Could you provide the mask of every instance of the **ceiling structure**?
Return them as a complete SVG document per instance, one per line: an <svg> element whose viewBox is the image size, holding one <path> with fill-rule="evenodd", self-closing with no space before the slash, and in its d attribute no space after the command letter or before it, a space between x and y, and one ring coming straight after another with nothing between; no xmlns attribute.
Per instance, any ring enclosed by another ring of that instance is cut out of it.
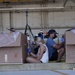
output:
<svg viewBox="0 0 75 75"><path fill-rule="evenodd" d="M0 0L0 3L40 3L43 2L41 3L46 2L51 2L55 3L55 0Z"/></svg>
<svg viewBox="0 0 75 75"><path fill-rule="evenodd" d="M65 8L65 6L68 6L66 5L71 4L71 6L74 5L75 7L75 0L0 0L0 4L4 6L0 6L0 11L2 11L6 10L4 11L9 10L7 11L18 10L31 10L29 11L34 10L60 10ZM21 4L34 4L32 3L36 4L40 3L45 4L43 3L47 4L46 3L56 4L57 5L58 3L58 6L54 6L50 7L52 6L48 7L48 6L43 7L39 7L35 8L37 7L24 8L16 8L11 6L15 4L17 5L19 4L23 5ZM60 5L59 6L59 4L60 4ZM2 8L3 8L3 9L2 10ZM6 8L7 8L8 9L6 9Z"/></svg>
<svg viewBox="0 0 75 75"><path fill-rule="evenodd" d="M0 0L0 4L6 4L10 5L15 4L37 4L41 3L39 4L43 3L41 4L48 3L58 3L62 2L64 7L68 1L70 1L74 3L75 3L75 0Z"/></svg>

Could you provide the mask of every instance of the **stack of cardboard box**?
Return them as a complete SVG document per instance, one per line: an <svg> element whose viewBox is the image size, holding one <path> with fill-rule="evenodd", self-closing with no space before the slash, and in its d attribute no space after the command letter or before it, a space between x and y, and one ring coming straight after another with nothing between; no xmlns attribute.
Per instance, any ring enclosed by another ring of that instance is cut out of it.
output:
<svg viewBox="0 0 75 75"><path fill-rule="evenodd" d="M9 34L1 34L0 37L0 63L22 63L26 62L27 52L26 54L27 43L27 39L25 35L21 33L18 33L18 35L11 33L7 33ZM4 38L6 39L3 39Z"/></svg>
<svg viewBox="0 0 75 75"><path fill-rule="evenodd" d="M66 31L66 63L75 63L75 33L71 31Z"/></svg>

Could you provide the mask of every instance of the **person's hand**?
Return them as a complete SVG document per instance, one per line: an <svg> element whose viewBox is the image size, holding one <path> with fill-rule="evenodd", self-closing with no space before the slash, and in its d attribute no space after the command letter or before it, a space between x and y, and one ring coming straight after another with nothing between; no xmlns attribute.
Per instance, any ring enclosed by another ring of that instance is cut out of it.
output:
<svg viewBox="0 0 75 75"><path fill-rule="evenodd" d="M31 53L31 49L29 48L27 48L28 55L29 54Z"/></svg>
<svg viewBox="0 0 75 75"><path fill-rule="evenodd" d="M65 42L64 38L61 38L61 41L64 42Z"/></svg>

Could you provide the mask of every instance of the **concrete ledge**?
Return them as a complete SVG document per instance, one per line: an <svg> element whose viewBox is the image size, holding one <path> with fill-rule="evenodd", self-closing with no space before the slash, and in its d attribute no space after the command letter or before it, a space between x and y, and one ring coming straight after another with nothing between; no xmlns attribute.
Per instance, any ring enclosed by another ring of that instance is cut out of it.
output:
<svg viewBox="0 0 75 75"><path fill-rule="evenodd" d="M61 63L46 63L48 64L38 63L37 64L35 63L31 64L0 64L0 72L5 71L24 71L37 70L67 70L75 68L75 64L71 64Z"/></svg>

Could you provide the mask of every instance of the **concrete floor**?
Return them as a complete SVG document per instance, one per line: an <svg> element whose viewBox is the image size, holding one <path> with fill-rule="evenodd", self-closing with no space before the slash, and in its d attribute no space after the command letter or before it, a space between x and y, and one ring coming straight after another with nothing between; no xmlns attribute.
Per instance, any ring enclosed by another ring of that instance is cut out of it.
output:
<svg viewBox="0 0 75 75"><path fill-rule="evenodd" d="M75 64L71 64L63 63L46 63L48 64L36 63L37 64L33 63L31 64L0 64L0 72L4 72L11 71L9 72L16 71L30 71L34 70L32 71L39 70L73 70L71 69L75 68Z"/></svg>
<svg viewBox="0 0 75 75"><path fill-rule="evenodd" d="M54 71L46 70L40 70L36 71L18 71L6 72L0 72L0 75L75 75L75 70L58 70Z"/></svg>

